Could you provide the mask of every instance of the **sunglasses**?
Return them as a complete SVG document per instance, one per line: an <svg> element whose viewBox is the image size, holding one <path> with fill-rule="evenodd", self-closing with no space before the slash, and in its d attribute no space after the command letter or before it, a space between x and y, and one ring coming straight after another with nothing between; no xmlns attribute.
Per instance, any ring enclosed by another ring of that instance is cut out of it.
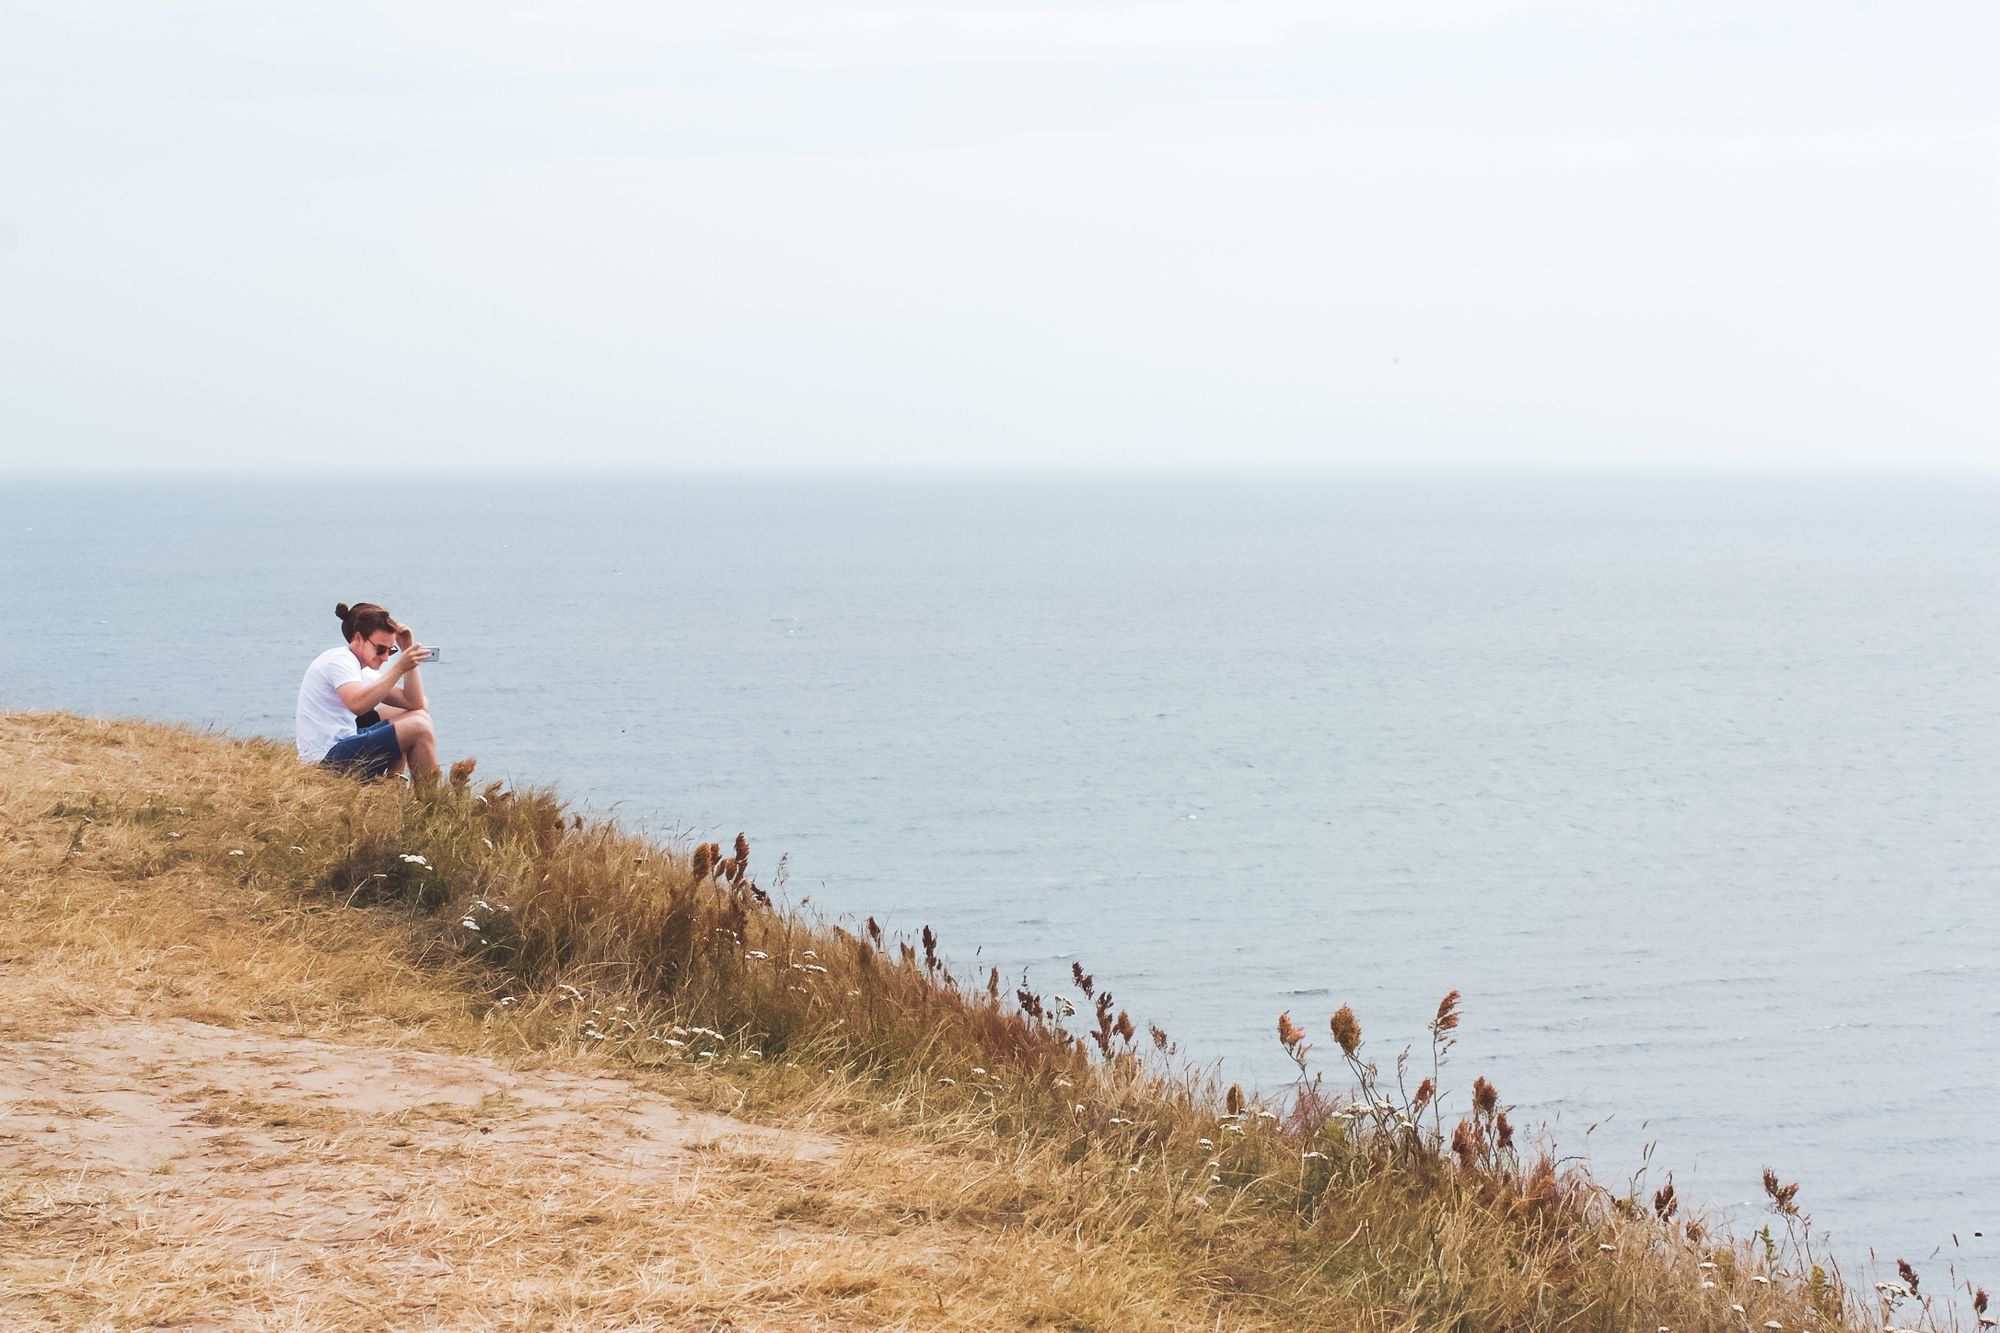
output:
<svg viewBox="0 0 2000 1333"><path fill-rule="evenodd" d="M399 651L398 646L393 644L383 644L370 640L369 647L373 649L378 656L390 656Z"/></svg>

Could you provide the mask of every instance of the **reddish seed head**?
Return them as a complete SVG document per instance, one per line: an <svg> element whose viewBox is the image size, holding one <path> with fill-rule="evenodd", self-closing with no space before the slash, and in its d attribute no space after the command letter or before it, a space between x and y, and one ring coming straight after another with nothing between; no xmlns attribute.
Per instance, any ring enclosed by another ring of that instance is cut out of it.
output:
<svg viewBox="0 0 2000 1333"><path fill-rule="evenodd" d="M1462 1167L1470 1169L1476 1165L1480 1149L1479 1136L1470 1119L1461 1119L1454 1129L1451 1141L1451 1149Z"/></svg>
<svg viewBox="0 0 2000 1333"><path fill-rule="evenodd" d="M1473 1103L1476 1110L1484 1114L1492 1114L1497 1108L1497 1088L1482 1076L1475 1078L1473 1093Z"/></svg>
<svg viewBox="0 0 2000 1333"><path fill-rule="evenodd" d="M1496 1144L1501 1149L1511 1149L1513 1145L1513 1128L1506 1114L1503 1112L1498 1115L1496 1123Z"/></svg>
<svg viewBox="0 0 2000 1333"><path fill-rule="evenodd" d="M1653 1208L1659 1219L1663 1221L1669 1220L1674 1214L1678 1207L1675 1189L1670 1179L1653 1195Z"/></svg>
<svg viewBox="0 0 2000 1333"><path fill-rule="evenodd" d="M1127 1012L1120 1009L1114 1030L1122 1039L1129 1043L1135 1038L1135 1028Z"/></svg>
<svg viewBox="0 0 2000 1333"><path fill-rule="evenodd" d="M1343 1005L1330 1019L1331 1032L1344 1055L1351 1057L1355 1055L1362 1041L1361 1029L1351 1006Z"/></svg>
<svg viewBox="0 0 2000 1333"><path fill-rule="evenodd" d="M1235 1116L1242 1114L1244 1107L1244 1095L1240 1085L1232 1084L1226 1093L1225 1104L1228 1115Z"/></svg>
<svg viewBox="0 0 2000 1333"><path fill-rule="evenodd" d="M867 933L870 939L878 948L882 946L884 941L884 931L872 915L867 918L866 927Z"/></svg>
<svg viewBox="0 0 2000 1333"><path fill-rule="evenodd" d="M1072 961L1072 975L1075 985L1085 994L1086 998L1092 998L1094 994L1093 977L1082 970L1080 962Z"/></svg>
<svg viewBox="0 0 2000 1333"><path fill-rule="evenodd" d="M1149 1025L1149 1031L1154 1045L1158 1049L1163 1051L1167 1049L1169 1042L1167 1033L1156 1025Z"/></svg>
<svg viewBox="0 0 2000 1333"><path fill-rule="evenodd" d="M1456 1010L1460 999L1460 992L1454 988L1441 1001L1437 1009L1433 1024L1434 1035L1441 1035L1454 1029L1459 1025L1459 1016Z"/></svg>
<svg viewBox="0 0 2000 1333"><path fill-rule="evenodd" d="M1415 1095L1412 1106L1413 1111L1420 1112L1430 1101L1435 1093L1435 1087L1434 1080L1427 1077L1420 1084Z"/></svg>
<svg viewBox="0 0 2000 1333"><path fill-rule="evenodd" d="M1899 1274L1914 1296L1919 1290L1919 1277L1908 1261L1898 1258L1897 1267Z"/></svg>
<svg viewBox="0 0 2000 1333"><path fill-rule="evenodd" d="M1299 1046L1304 1040L1304 1033L1293 1021L1288 1011L1278 1016L1277 1031L1280 1042L1288 1051Z"/></svg>
<svg viewBox="0 0 2000 1333"><path fill-rule="evenodd" d="M1973 1302L1973 1308L1976 1315L1984 1314L1988 1307L1988 1294L1982 1287L1976 1290Z"/></svg>
<svg viewBox="0 0 2000 1333"><path fill-rule="evenodd" d="M1545 1151L1537 1160L1523 1188L1524 1200L1532 1205L1545 1207L1556 1202L1560 1196L1560 1189L1553 1160Z"/></svg>

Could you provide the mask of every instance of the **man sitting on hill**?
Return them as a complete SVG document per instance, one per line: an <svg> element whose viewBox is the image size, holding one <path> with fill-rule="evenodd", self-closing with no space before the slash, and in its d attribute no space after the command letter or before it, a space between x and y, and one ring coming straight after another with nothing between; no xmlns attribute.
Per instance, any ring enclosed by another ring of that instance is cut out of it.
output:
<svg viewBox="0 0 2000 1333"><path fill-rule="evenodd" d="M434 731L418 668L432 653L416 643L410 630L393 619L384 607L365 603L352 607L343 603L336 606L346 644L323 651L310 665L300 686L295 715L296 742L301 762L324 764L368 779L408 771L418 778L434 778L438 772Z"/></svg>

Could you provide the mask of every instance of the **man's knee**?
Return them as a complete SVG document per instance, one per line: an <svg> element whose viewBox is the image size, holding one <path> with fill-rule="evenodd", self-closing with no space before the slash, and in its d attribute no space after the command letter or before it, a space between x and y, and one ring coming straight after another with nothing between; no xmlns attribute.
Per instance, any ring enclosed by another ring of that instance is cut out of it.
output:
<svg viewBox="0 0 2000 1333"><path fill-rule="evenodd" d="M434 737L434 729L429 713L424 710L414 710L395 720L393 724L399 741L406 745L414 740Z"/></svg>

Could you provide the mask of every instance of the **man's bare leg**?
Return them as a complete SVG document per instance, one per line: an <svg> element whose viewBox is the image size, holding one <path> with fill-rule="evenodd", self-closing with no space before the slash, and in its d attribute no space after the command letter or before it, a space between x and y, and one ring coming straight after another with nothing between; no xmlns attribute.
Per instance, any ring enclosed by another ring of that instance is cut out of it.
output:
<svg viewBox="0 0 2000 1333"><path fill-rule="evenodd" d="M439 774L434 731L430 716L426 710L414 710L401 713L392 723L403 759L414 780L435 780Z"/></svg>

